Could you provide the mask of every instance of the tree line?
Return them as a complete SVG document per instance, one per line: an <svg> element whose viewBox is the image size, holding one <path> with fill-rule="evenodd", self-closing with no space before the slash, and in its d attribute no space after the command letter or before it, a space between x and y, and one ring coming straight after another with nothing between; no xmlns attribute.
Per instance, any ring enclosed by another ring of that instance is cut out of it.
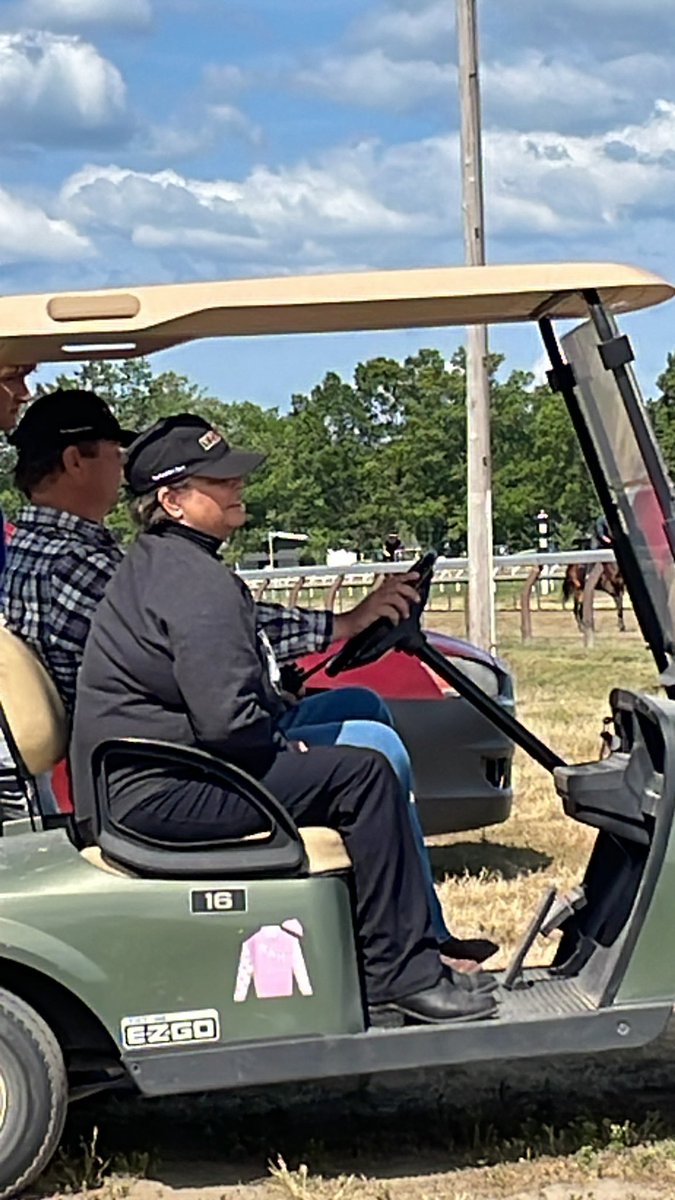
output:
<svg viewBox="0 0 675 1200"><path fill-rule="evenodd" d="M269 529L282 529L309 534L303 561L324 561L327 548L353 548L366 557L379 554L386 534L396 531L405 545L433 546L453 555L466 551L466 379L464 351L459 349L448 363L437 349L421 349L401 362L380 356L357 365L351 382L330 370L309 394L293 394L287 412L246 401L224 403L175 372L155 372L147 359L88 363L58 378L58 386L91 388L109 402L123 425L142 430L159 417L186 410L202 414L219 427L232 443L260 450L267 455L266 464L252 477L246 495L250 521L237 538L236 554L264 548ZM521 370L505 371L502 356L490 356L495 545L515 552L536 545L536 514L542 506L549 514L551 540L561 549L582 545L587 537L599 507L562 398ZM648 409L672 474L675 467L675 354L670 354ZM5 445L0 451L0 503L10 518L23 503L12 483L13 452ZM110 522L124 542L134 534L126 505L121 501Z"/></svg>

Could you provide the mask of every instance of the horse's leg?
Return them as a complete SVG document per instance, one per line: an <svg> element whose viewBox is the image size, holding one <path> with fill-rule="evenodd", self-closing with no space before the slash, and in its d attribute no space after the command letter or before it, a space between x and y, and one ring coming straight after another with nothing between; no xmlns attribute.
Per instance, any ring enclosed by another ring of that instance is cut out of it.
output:
<svg viewBox="0 0 675 1200"><path fill-rule="evenodd" d="M623 589L615 591L615 602L617 611L618 627L620 632L626 632L626 628L624 618L623 595Z"/></svg>
<svg viewBox="0 0 675 1200"><path fill-rule="evenodd" d="M583 592L575 589L573 598L574 612L575 620L579 631L583 633L583 608L582 604Z"/></svg>

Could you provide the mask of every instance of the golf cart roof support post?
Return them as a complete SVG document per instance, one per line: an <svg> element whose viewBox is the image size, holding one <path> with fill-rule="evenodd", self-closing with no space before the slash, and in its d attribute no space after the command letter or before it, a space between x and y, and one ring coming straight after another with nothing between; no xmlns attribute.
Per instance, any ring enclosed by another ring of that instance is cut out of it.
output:
<svg viewBox="0 0 675 1200"><path fill-rule="evenodd" d="M600 348L601 357L606 370L612 371L624 404L625 409L656 494L665 522L673 519L673 506L668 482L663 473L655 445L644 422L644 418L627 370L628 362L632 361L632 349L629 358L620 353L613 362L612 348L624 339L618 337L597 292L591 289L583 294L588 303L591 319L602 344Z"/></svg>
<svg viewBox="0 0 675 1200"><path fill-rule="evenodd" d="M548 747L508 711L458 668L443 654L428 643L424 635L419 637L404 648L413 654L459 693L478 711L546 770L552 773L556 767L567 765L564 760Z"/></svg>
<svg viewBox="0 0 675 1200"><path fill-rule="evenodd" d="M543 342L551 363L547 378L552 390L560 392L564 399L581 449L602 507L610 527L616 558L632 599L635 613L642 633L650 647L660 672L666 671L669 666L660 623L646 588L629 539L624 531L619 513L600 462L593 440L578 402L575 390L575 377L571 365L564 360L551 319L543 316L538 322ZM675 687L665 687L669 698L675 698Z"/></svg>

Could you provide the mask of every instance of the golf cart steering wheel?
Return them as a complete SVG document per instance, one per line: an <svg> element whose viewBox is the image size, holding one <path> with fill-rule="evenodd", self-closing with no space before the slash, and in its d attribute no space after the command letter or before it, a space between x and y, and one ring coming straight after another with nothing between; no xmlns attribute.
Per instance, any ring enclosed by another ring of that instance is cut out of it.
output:
<svg viewBox="0 0 675 1200"><path fill-rule="evenodd" d="M428 600L434 565L437 557L435 551L428 551L410 569L410 573L416 573L419 577L416 588L420 599L411 605L408 617L395 624L388 617L379 617L363 630L349 639L325 668L326 675L333 677L345 671L364 666L377 660L390 650L402 645L412 634L418 632L421 616Z"/></svg>

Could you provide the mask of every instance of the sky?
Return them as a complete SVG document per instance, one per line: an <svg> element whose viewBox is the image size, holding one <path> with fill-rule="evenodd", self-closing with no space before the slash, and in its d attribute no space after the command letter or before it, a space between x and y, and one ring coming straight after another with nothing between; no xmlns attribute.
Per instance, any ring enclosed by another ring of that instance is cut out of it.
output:
<svg viewBox="0 0 675 1200"><path fill-rule="evenodd" d="M4 293L461 263L463 255L454 0L59 0L0 0L0 267ZM487 255L494 262L607 259L635 263L675 280L675 4L662 0L569 0L478 0L484 130ZM285 408L293 392L306 391L330 369L349 377L357 362L378 353L401 357L432 344L449 356L462 339L461 330L203 342L156 355L156 366L184 372L223 400L248 399ZM637 349L642 383L648 393L675 344L675 304L623 321ZM508 367L541 370L541 355L534 330L511 327L491 331L491 347L506 354Z"/></svg>

